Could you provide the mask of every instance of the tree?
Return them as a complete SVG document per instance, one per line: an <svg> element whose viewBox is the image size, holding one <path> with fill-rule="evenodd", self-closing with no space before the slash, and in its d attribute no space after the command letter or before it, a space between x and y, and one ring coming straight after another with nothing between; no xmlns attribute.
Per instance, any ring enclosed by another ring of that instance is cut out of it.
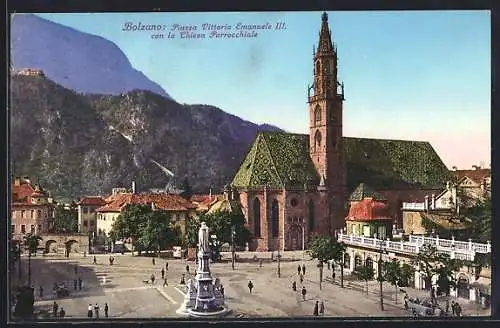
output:
<svg viewBox="0 0 500 328"><path fill-rule="evenodd" d="M456 283L454 276L459 270L463 264L460 260L452 259L446 254L440 253L434 245L423 245L420 249L416 257L412 260L412 264L417 268L416 270L421 274L426 284L432 285L432 280L435 275L438 279L438 287L448 295L450 287L454 287ZM431 287L430 292L431 299L434 296L432 288Z"/></svg>
<svg viewBox="0 0 500 328"><path fill-rule="evenodd" d="M475 205L470 208L466 209L463 214L468 220L465 221L465 224L469 226L471 231L470 238L476 240L480 242L486 242L492 239L491 217L492 217L491 197L488 197L483 200L478 201Z"/></svg>
<svg viewBox="0 0 500 328"><path fill-rule="evenodd" d="M28 286L31 286L31 256L32 254L37 252L40 242L42 239L42 237L29 233L23 237L25 246L28 250Z"/></svg>
<svg viewBox="0 0 500 328"><path fill-rule="evenodd" d="M63 204L57 204L55 211L55 215L53 228L53 232L78 232L78 214L77 205L74 201L69 204L69 207Z"/></svg>
<svg viewBox="0 0 500 328"><path fill-rule="evenodd" d="M366 282L366 292L368 296L368 281L373 280L374 278L375 272L372 266L358 266L354 274L357 278Z"/></svg>
<svg viewBox="0 0 500 328"><path fill-rule="evenodd" d="M384 279L394 286L396 291L395 296L395 301L397 304L397 294L399 287L404 287L408 286L410 277L414 274L414 268L410 265L406 263L402 263L396 259L391 259L393 261L385 262L384 269Z"/></svg>
<svg viewBox="0 0 500 328"><path fill-rule="evenodd" d="M338 241L332 237L327 235L316 235L311 241L308 246L308 255L315 259L320 263L325 263L330 260L333 260L340 265L341 271L341 286L343 289L343 277L344 261L343 257L346 250L346 247L344 243Z"/></svg>
<svg viewBox="0 0 500 328"><path fill-rule="evenodd" d="M189 247L196 247L198 243L198 231L202 222L206 223L210 230L210 235L215 235L216 239L211 238L210 243L214 253L218 254L222 245L226 243L231 243L232 239L232 228L234 225L235 232L234 243L238 246L244 246L247 242L251 240L252 235L245 226L245 220L243 214L239 212L217 211L218 212L201 214L196 218L191 218L186 221L186 229L185 244Z"/></svg>

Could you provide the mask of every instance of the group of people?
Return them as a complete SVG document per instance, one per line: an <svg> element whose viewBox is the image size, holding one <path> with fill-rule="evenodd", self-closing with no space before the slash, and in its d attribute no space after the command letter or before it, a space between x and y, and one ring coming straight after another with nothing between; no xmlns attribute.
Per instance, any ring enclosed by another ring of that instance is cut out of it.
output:
<svg viewBox="0 0 500 328"><path fill-rule="evenodd" d="M94 317L98 320L100 316L99 315L100 308L97 302L95 304L93 307L92 304L90 304L88 306L88 315L87 313L88 318L92 318ZM104 313L106 318L108 318L109 314L109 307L107 303L107 301L104 305Z"/></svg>
<svg viewBox="0 0 500 328"><path fill-rule="evenodd" d="M59 310L59 306L55 300L53 303L52 312L54 317L57 317L64 318L66 313L63 307L61 306Z"/></svg>
<svg viewBox="0 0 500 328"><path fill-rule="evenodd" d="M313 315L314 316L324 316L325 308L324 302L322 301L320 301L322 302L316 301L314 306Z"/></svg>
<svg viewBox="0 0 500 328"><path fill-rule="evenodd" d="M411 307L410 303L416 304L428 309L425 311L427 315L431 315L440 316L449 315L450 311L450 302L447 298L445 305L445 309L444 311L438 303L436 298L432 298L430 301L428 300L423 301L418 298L410 298L406 292L404 295L404 304L406 311ZM451 312L452 316L456 316L460 317L462 311L461 307L459 303L451 300ZM418 316L419 314L417 310L413 307L413 315Z"/></svg>

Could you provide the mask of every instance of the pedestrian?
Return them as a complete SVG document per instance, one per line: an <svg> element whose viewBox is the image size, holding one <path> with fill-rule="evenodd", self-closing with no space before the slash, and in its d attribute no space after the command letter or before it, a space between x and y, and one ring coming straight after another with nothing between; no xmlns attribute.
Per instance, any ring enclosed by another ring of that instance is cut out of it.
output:
<svg viewBox="0 0 500 328"><path fill-rule="evenodd" d="M224 296L224 292L225 290L223 285L221 283L220 287L220 291L222 295L223 298Z"/></svg>
<svg viewBox="0 0 500 328"><path fill-rule="evenodd" d="M43 296L43 292L44 290L42 285L40 285L39 288L39 297L42 298Z"/></svg>
<svg viewBox="0 0 500 328"><path fill-rule="evenodd" d="M82 281L81 277L78 277L78 287L80 292L82 289L82 285L83 281Z"/></svg>
<svg viewBox="0 0 500 328"><path fill-rule="evenodd" d="M330 261L327 261L327 269L330 270Z"/></svg>
<svg viewBox="0 0 500 328"><path fill-rule="evenodd" d="M459 303L458 302L454 303L456 304L456 307L455 312L457 317L460 317L461 315L462 308L461 307Z"/></svg>
<svg viewBox="0 0 500 328"><path fill-rule="evenodd" d="M296 285L296 281L293 281L292 284L292 290L295 291L297 290Z"/></svg>
<svg viewBox="0 0 500 328"><path fill-rule="evenodd" d="M163 279L163 287L168 286L168 282L166 277L164 278Z"/></svg>
<svg viewBox="0 0 500 328"><path fill-rule="evenodd" d="M186 273L189 273L190 267L189 269L189 265L186 265L185 270L186 268Z"/></svg>
<svg viewBox="0 0 500 328"><path fill-rule="evenodd" d="M109 264L112 265L112 259L110 255L109 260Z"/></svg>
<svg viewBox="0 0 500 328"><path fill-rule="evenodd" d="M336 277L335 272L335 271L332 271L332 284L335 280L335 275Z"/></svg>
<svg viewBox="0 0 500 328"><path fill-rule="evenodd" d="M96 265L97 264L96 257L95 255L93 258L93 264Z"/></svg>
<svg viewBox="0 0 500 328"><path fill-rule="evenodd" d="M107 303L106 301L104 308L105 317L108 318L109 308Z"/></svg>
<svg viewBox="0 0 500 328"><path fill-rule="evenodd" d="M93 317L93 308L91 304L89 304L88 309L88 317L91 318Z"/></svg>
<svg viewBox="0 0 500 328"><path fill-rule="evenodd" d="M59 307L56 301L54 301L53 304L53 313L54 317L57 317L58 311L58 307Z"/></svg>
<svg viewBox="0 0 500 328"><path fill-rule="evenodd" d="M449 313L449 309L450 305L449 301L447 298L445 305L445 313L447 314Z"/></svg>
<svg viewBox="0 0 500 328"><path fill-rule="evenodd" d="M300 279L300 283L303 284L304 276L301 274L299 275Z"/></svg>
<svg viewBox="0 0 500 328"><path fill-rule="evenodd" d="M151 278L151 283L154 284L155 278L154 274L151 274L150 280Z"/></svg>
<svg viewBox="0 0 500 328"><path fill-rule="evenodd" d="M319 314L322 316L324 316L325 308L324 301L321 301L319 308Z"/></svg>
<svg viewBox="0 0 500 328"><path fill-rule="evenodd" d="M65 309L64 311L63 307L60 308L59 316L62 318L66 317L65 316Z"/></svg>
<svg viewBox="0 0 500 328"><path fill-rule="evenodd" d="M302 295L303 297L304 302L306 299L306 294L307 292L305 286L303 286L301 292Z"/></svg>
<svg viewBox="0 0 500 328"><path fill-rule="evenodd" d="M168 261L167 263L166 261L165 267L166 271L168 271L169 265Z"/></svg>
<svg viewBox="0 0 500 328"><path fill-rule="evenodd" d="M313 314L314 316L318 316L318 313L319 303L320 302L316 301L314 307Z"/></svg>
<svg viewBox="0 0 500 328"><path fill-rule="evenodd" d="M304 263L302 266L302 272L304 276L306 273L306 268Z"/></svg>
<svg viewBox="0 0 500 328"><path fill-rule="evenodd" d="M161 273L162 278L163 280L165 276L165 272L164 268L162 268Z"/></svg>
<svg viewBox="0 0 500 328"><path fill-rule="evenodd" d="M298 265L297 270L299 277L301 274L301 267L302 266Z"/></svg>
<svg viewBox="0 0 500 328"><path fill-rule="evenodd" d="M73 283L74 281L74 289L76 292L78 285L78 280L76 279L74 279Z"/></svg>
<svg viewBox="0 0 500 328"><path fill-rule="evenodd" d="M184 272L181 277L181 285L185 285L186 283L186 281L184 279Z"/></svg>
<svg viewBox="0 0 500 328"><path fill-rule="evenodd" d="M263 261L261 258L259 261L259 267L262 268L263 262Z"/></svg>
<svg viewBox="0 0 500 328"><path fill-rule="evenodd" d="M94 307L94 310L96 319L99 319L99 305L96 303Z"/></svg>
<svg viewBox="0 0 500 328"><path fill-rule="evenodd" d="M152 260L152 264L155 265L155 259L153 256Z"/></svg>
<svg viewBox="0 0 500 328"><path fill-rule="evenodd" d="M454 301L451 302L452 316L455 316L456 310L456 305Z"/></svg>
<svg viewBox="0 0 500 328"><path fill-rule="evenodd" d="M249 281L248 286L250 294L251 292L252 294L252 290L254 286L253 285L252 281Z"/></svg>

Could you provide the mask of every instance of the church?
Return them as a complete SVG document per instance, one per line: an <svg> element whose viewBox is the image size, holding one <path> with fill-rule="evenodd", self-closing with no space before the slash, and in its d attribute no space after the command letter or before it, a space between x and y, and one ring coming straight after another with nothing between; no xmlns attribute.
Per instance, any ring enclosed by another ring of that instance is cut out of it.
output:
<svg viewBox="0 0 500 328"><path fill-rule="evenodd" d="M229 186L233 200L239 202L249 229L254 237L248 249L259 251L298 250L307 247L307 241L315 234L328 234L333 235L344 228L350 194L362 183L370 186L387 199L389 211L396 227L402 224L400 209L403 202L415 201L442 188L450 178L450 173L429 142L343 137L343 123L344 84L339 81L337 70L337 49L332 40L327 13L322 13L318 45L313 54L313 81L308 90L309 118L309 135L280 132L259 132Z"/></svg>

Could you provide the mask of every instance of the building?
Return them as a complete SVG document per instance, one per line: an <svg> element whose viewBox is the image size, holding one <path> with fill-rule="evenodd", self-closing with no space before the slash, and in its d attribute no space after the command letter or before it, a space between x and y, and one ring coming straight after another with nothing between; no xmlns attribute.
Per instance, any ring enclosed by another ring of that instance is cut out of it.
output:
<svg viewBox="0 0 500 328"><path fill-rule="evenodd" d="M381 195L372 190L370 187L362 183L358 187L349 198L350 204L349 212L346 218L346 228L347 234L356 236L371 237L382 239L391 238L392 234L393 219L389 216L387 208L386 199Z"/></svg>
<svg viewBox="0 0 500 328"><path fill-rule="evenodd" d="M33 184L28 177L21 178L16 176L12 182L12 192L11 211L12 215L11 228L11 232L14 239L22 239L23 236L28 233L40 234L48 232L51 228L53 223L55 205L48 192L42 189L39 184Z"/></svg>
<svg viewBox="0 0 500 328"><path fill-rule="evenodd" d="M100 196L85 196L77 203L78 207L78 231L81 233L86 233L97 232L97 214L95 210L102 206L106 204L106 202L104 198Z"/></svg>
<svg viewBox="0 0 500 328"><path fill-rule="evenodd" d="M17 72L17 75L32 76L45 76L44 72L40 69L26 68L27 69L22 69Z"/></svg>
<svg viewBox="0 0 500 328"><path fill-rule="evenodd" d="M143 193L139 194L133 193L117 193L105 199L106 204L96 209L97 217L96 227L98 236L108 235L112 228L113 223L127 205L137 204L146 205L151 205L155 210L159 210L167 212L171 215L171 219L176 225L180 227L183 234L185 230L185 220L188 216L193 217L196 213L196 205L178 195L174 194Z"/></svg>
<svg viewBox="0 0 500 328"><path fill-rule="evenodd" d="M337 50L332 41L328 23L328 15L323 13L318 47L313 54L313 84L308 89L309 117L309 135L280 132L262 132L258 134L231 183L231 187L241 205L248 227L255 237L249 245L251 250L265 251L281 249L292 250L301 248L302 233L309 237L313 233L327 233L332 235L344 228L347 211L347 196L361 183L367 183L387 199L387 211L398 226L402 226L401 203L413 201L425 191L439 189L452 175L428 142L343 137L342 118L343 114L344 86L339 80L337 74Z"/></svg>
<svg viewBox="0 0 500 328"><path fill-rule="evenodd" d="M208 211L211 207L212 205L218 201L223 199L225 197L222 195L214 195L210 193L211 194L205 195L207 194L196 194L191 196L189 200L192 204L196 206L196 211L200 213L204 213Z"/></svg>

